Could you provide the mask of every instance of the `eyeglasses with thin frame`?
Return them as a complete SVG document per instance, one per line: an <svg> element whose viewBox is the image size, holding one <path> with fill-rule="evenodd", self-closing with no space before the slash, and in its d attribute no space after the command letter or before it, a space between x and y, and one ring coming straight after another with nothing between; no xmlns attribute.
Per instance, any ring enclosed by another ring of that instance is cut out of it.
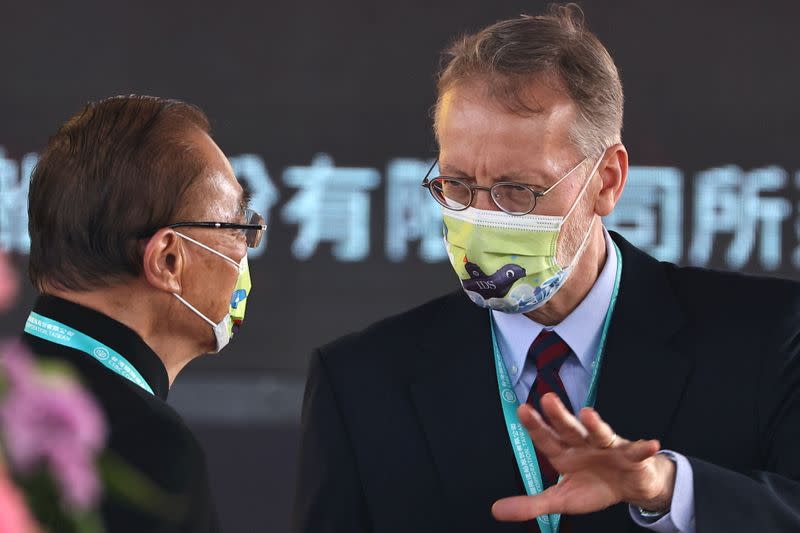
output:
<svg viewBox="0 0 800 533"><path fill-rule="evenodd" d="M245 223L216 222L210 221L194 221L180 222L168 225L167 228L193 227L201 227L217 229L235 229L242 230L248 247L255 248L260 244L267 226L263 217L256 212L250 209L246 209L245 214Z"/></svg>
<svg viewBox="0 0 800 533"><path fill-rule="evenodd" d="M471 184L462 179L445 176L439 176L429 180L430 174L438 163L438 159L433 163L422 182L422 186L427 189L436 201L445 208L455 211L462 211L471 206L475 198L475 191L487 191L495 205L504 212L517 216L527 215L533 212L539 199L545 196L568 177L588 159L584 158L561 178L548 188L542 191L534 189L531 185L511 181L494 183L490 188Z"/></svg>

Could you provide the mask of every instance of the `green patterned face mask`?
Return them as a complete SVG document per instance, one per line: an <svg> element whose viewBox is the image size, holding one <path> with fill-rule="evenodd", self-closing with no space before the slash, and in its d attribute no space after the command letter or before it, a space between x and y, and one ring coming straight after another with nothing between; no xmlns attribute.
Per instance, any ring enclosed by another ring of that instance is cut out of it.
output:
<svg viewBox="0 0 800 533"><path fill-rule="evenodd" d="M228 314L217 324L176 293L172 294L192 311L211 326L215 339L215 349L213 353L218 353L228 344L233 336L238 330L244 320L247 301L252 286L247 255L245 254L239 263L208 246L179 232L175 232L181 237L215 254L230 263L238 269L239 274L232 295Z"/></svg>
<svg viewBox="0 0 800 533"><path fill-rule="evenodd" d="M585 248L596 217L592 217L592 221L572 261L564 266L557 264L557 244L564 224L580 201L600 163L599 158L585 184L565 216L550 216L530 214L521 216L512 215L502 211L484 210L471 207L458 211L443 207L442 212L445 228L445 243L450 261L466 293L474 303L482 307L509 313L528 313L541 307L564 285Z"/></svg>

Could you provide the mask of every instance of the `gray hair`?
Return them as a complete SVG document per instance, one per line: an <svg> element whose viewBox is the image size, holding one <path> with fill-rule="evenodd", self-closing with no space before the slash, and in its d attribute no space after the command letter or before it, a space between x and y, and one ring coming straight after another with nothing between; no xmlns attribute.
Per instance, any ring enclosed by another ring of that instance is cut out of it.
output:
<svg viewBox="0 0 800 533"><path fill-rule="evenodd" d="M543 78L567 92L577 106L579 116L570 129L570 138L587 158L598 154L611 145L620 142L623 117L623 91L616 65L605 47L585 26L582 10L576 4L552 5L546 15L524 16L498 22L474 34L460 37L444 53L444 63L437 80L438 97L434 110L435 128L438 132L438 113L442 99L447 91L460 84L477 81L486 82L490 96L510 111L525 116L535 114L538 110L529 102L525 101L525 86L534 78Z"/></svg>

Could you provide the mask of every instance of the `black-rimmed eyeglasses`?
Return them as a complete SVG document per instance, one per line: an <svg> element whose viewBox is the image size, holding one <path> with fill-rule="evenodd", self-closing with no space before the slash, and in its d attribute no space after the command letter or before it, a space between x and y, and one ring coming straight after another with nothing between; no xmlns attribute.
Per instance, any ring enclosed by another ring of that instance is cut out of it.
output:
<svg viewBox="0 0 800 533"><path fill-rule="evenodd" d="M437 165L439 160L434 162L423 180L422 184L439 204L448 209L456 211L462 211L468 208L474 202L475 192L481 190L489 192L491 199L498 208L511 215L522 216L533 212L537 204L538 199L546 195L569 176L587 160L585 158L551 186L542 191L534 189L531 185L515 182L498 182L489 187L478 186L461 179L447 176L439 176L429 180L430 174Z"/></svg>
<svg viewBox="0 0 800 533"><path fill-rule="evenodd" d="M167 228L191 227L202 227L218 229L233 229L242 230L248 247L253 248L257 247L260 243L267 228L264 218L260 214L248 208L245 212L245 223L216 222L210 221L194 221L180 222L168 225Z"/></svg>

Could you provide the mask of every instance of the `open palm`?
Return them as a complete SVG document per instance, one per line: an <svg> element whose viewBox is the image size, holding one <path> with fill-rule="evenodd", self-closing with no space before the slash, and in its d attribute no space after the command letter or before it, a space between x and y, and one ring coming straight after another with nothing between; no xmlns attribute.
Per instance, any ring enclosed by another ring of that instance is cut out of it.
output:
<svg viewBox="0 0 800 533"><path fill-rule="evenodd" d="M620 502L626 502L653 510L668 510L674 485L675 469L671 459L658 454L660 443L654 440L630 441L617 436L592 408L584 408L577 417L568 412L556 395L551 393L542 397L541 405L549 424L529 405L519 407L519 419L527 429L536 448L547 456L554 468L563 474L561 481L538 495L505 498L495 503L492 512L499 521L527 521L543 514L582 514L598 511Z"/></svg>

